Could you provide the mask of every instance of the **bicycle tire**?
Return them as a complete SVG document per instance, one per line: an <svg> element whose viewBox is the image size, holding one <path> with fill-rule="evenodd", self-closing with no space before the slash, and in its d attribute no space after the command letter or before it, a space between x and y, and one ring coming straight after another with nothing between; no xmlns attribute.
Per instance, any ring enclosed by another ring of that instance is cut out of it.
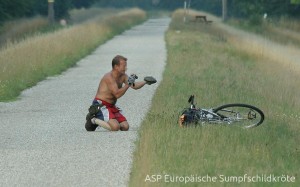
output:
<svg viewBox="0 0 300 187"><path fill-rule="evenodd" d="M213 112L221 116L223 120L230 122L239 122L238 124L242 125L246 128L249 128L256 127L263 123L263 122L265 118L264 113L260 109L256 107L251 105L238 103L233 103L235 104L229 104L223 105L213 109Z"/></svg>

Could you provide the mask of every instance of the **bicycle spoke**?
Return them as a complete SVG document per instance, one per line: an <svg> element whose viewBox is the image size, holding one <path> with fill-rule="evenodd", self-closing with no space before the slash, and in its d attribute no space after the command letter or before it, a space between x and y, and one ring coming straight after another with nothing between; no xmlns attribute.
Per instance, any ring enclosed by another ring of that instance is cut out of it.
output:
<svg viewBox="0 0 300 187"><path fill-rule="evenodd" d="M225 105L222 107L217 108L219 109L215 109L215 112L223 117L223 120L227 121L230 124L234 125L234 124L238 125L243 126L246 128L249 128L257 126L262 123L263 119L264 121L264 116L262 112L258 109L252 106L243 104L233 104L229 105Z"/></svg>

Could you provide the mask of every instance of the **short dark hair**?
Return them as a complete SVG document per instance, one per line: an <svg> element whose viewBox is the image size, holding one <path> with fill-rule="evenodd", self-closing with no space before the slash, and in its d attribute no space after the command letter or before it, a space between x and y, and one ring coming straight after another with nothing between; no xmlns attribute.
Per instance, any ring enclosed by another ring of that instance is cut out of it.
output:
<svg viewBox="0 0 300 187"><path fill-rule="evenodd" d="M112 67L113 69L115 65L119 65L120 61L123 60L127 62L127 58L123 57L125 56L118 55L114 57L112 61Z"/></svg>

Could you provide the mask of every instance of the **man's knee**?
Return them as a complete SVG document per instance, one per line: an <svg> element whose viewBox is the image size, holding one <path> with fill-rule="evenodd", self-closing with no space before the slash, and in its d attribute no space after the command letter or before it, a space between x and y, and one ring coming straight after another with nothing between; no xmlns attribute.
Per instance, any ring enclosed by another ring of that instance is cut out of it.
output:
<svg viewBox="0 0 300 187"><path fill-rule="evenodd" d="M110 121L108 122L111 128L111 131L116 131L120 130L120 124L116 121Z"/></svg>
<svg viewBox="0 0 300 187"><path fill-rule="evenodd" d="M129 129L129 124L125 121L121 123L120 126L121 126L120 130L123 131L128 131Z"/></svg>
<svg viewBox="0 0 300 187"><path fill-rule="evenodd" d="M129 130L129 126L124 126L126 127L121 127L120 130L123 131L128 131Z"/></svg>
<svg viewBox="0 0 300 187"><path fill-rule="evenodd" d="M119 131L120 129L120 127L116 125L112 125L111 127L111 131Z"/></svg>
<svg viewBox="0 0 300 187"><path fill-rule="evenodd" d="M115 120L112 120L108 122L111 128L111 131L120 131L118 130L124 131L128 131L129 129L129 123L128 125L127 121L125 121L121 123L120 123Z"/></svg>

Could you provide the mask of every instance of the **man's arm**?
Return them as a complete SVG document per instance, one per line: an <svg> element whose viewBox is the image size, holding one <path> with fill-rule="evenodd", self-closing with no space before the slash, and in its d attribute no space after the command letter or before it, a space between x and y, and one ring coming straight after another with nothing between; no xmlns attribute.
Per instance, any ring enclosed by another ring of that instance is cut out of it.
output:
<svg viewBox="0 0 300 187"><path fill-rule="evenodd" d="M146 84L150 85L156 83L157 81L154 77L150 76L146 76L148 77L144 77L144 81L136 82L135 82L130 86L134 89L136 89L136 90L141 88ZM135 81L135 78L134 78L126 76L126 79L125 79L128 84L129 78L131 78L132 81ZM136 78L138 77L135 74Z"/></svg>
<svg viewBox="0 0 300 187"><path fill-rule="evenodd" d="M143 81L135 82L135 79L137 79L137 76L134 74L133 73L130 77L127 75L126 74L124 83L127 84L129 84L129 78L134 81L134 83L130 85L130 87L136 90L142 88L146 83L146 81ZM132 78L133 77L135 78Z"/></svg>
<svg viewBox="0 0 300 187"><path fill-rule="evenodd" d="M142 88L146 83L146 81L141 81L139 82L135 82L134 86L131 86L132 88L136 90Z"/></svg>

